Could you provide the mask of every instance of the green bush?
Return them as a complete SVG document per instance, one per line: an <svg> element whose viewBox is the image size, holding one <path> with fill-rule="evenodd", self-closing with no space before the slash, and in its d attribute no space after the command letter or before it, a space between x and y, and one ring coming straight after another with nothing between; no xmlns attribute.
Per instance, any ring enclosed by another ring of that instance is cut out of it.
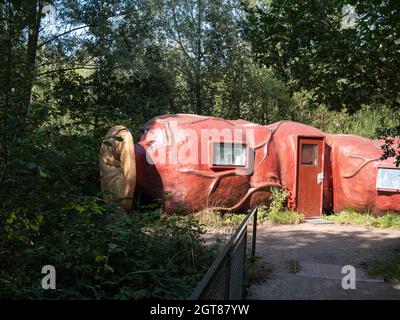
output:
<svg viewBox="0 0 400 320"><path fill-rule="evenodd" d="M263 204L258 207L257 217L258 223L263 223L267 221L268 219L268 214L269 206Z"/></svg>
<svg viewBox="0 0 400 320"><path fill-rule="evenodd" d="M268 209L268 213L269 215L278 213L283 209L286 202L288 196L288 192L283 189L279 188L272 188L271 199L271 201Z"/></svg>
<svg viewBox="0 0 400 320"><path fill-rule="evenodd" d="M284 189L273 188L272 190L271 201L268 209L262 206L259 210L261 219L265 219L265 216L272 224L298 224L304 221L304 216L294 211L291 211L284 208L288 194Z"/></svg>

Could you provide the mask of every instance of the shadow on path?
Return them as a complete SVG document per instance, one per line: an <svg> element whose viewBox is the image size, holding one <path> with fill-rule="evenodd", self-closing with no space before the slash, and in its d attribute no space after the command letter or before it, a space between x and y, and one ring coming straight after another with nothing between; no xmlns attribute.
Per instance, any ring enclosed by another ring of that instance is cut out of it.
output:
<svg viewBox="0 0 400 320"><path fill-rule="evenodd" d="M293 265L298 262L313 263L336 265L351 265L357 268L363 268L363 263L373 260L387 260L393 258L393 250L400 247L400 232L387 230L369 229L361 227L330 224L317 224L305 223L300 225L280 226L261 225L257 231L257 255L262 257L262 261L272 267L267 279L260 279L261 283L252 285L248 299L348 299L400 299L400 290L393 289L394 283L380 283L356 282L356 290L344 290L341 285L341 280L335 280L301 277L293 273Z"/></svg>

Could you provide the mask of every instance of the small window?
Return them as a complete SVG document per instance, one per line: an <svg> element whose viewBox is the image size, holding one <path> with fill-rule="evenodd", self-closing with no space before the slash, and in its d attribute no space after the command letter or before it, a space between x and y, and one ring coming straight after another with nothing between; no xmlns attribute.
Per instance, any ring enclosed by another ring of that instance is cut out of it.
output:
<svg viewBox="0 0 400 320"><path fill-rule="evenodd" d="M397 191L400 191L400 168L379 168L378 171L376 186L377 190L382 189Z"/></svg>
<svg viewBox="0 0 400 320"><path fill-rule="evenodd" d="M246 166L246 145L242 144L232 143L213 143L213 165L230 166Z"/></svg>
<svg viewBox="0 0 400 320"><path fill-rule="evenodd" d="M316 144L302 144L301 147L301 164L304 165L317 165L318 163L317 159L318 151L318 145Z"/></svg>

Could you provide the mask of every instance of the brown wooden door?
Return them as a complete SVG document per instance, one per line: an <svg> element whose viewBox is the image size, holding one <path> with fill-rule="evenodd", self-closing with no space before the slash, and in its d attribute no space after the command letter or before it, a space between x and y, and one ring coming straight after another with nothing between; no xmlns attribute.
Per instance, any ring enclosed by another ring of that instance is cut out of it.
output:
<svg viewBox="0 0 400 320"><path fill-rule="evenodd" d="M299 138L298 145L298 163L297 167L298 171L297 176L297 210L307 218L320 217L322 213L323 178L323 146L324 148L323 138Z"/></svg>

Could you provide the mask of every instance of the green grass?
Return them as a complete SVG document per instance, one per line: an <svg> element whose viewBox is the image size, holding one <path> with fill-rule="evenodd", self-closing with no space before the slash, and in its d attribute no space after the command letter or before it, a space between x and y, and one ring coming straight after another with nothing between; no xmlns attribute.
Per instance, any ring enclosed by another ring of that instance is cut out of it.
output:
<svg viewBox="0 0 400 320"><path fill-rule="evenodd" d="M222 213L218 211L212 210L204 210L199 212L194 215L195 220L196 220L202 225L208 228L218 229L225 228L235 228L239 226L247 214L235 213Z"/></svg>
<svg viewBox="0 0 400 320"><path fill-rule="evenodd" d="M263 205L258 208L258 223L262 224L267 221L273 224L301 224L304 220L304 215L297 213L299 212L282 209L284 208L274 209L272 206L270 207Z"/></svg>
<svg viewBox="0 0 400 320"><path fill-rule="evenodd" d="M304 222L304 216L294 211L287 210L285 207L286 201L288 194L285 190L278 188L273 188L269 205L260 205L258 209L257 219L258 225L268 221L273 224L298 224ZM195 214L194 215L195 220L207 228L219 229L224 228L237 228L245 218L247 213L223 213L213 210L204 210Z"/></svg>
<svg viewBox="0 0 400 320"><path fill-rule="evenodd" d="M304 216L295 211L285 210L283 211L275 212L271 212L268 217L268 220L273 224L299 224L303 222L304 220Z"/></svg>
<svg viewBox="0 0 400 320"><path fill-rule="evenodd" d="M207 228L217 229L230 228L237 228L246 217L246 213L223 213L213 210L204 210L194 215L194 219L199 223ZM281 208L277 212L277 207L262 205L258 207L257 223L261 224L267 221L273 224L298 224L304 222L304 216L294 211L285 210Z"/></svg>
<svg viewBox="0 0 400 320"><path fill-rule="evenodd" d="M382 228L387 228L391 229L400 230L400 214L388 213L378 217L373 216L367 213L360 213L355 211L351 209L348 209L341 212L337 215L326 216L325 219L333 221L339 224L347 224L358 225L367 227Z"/></svg>
<svg viewBox="0 0 400 320"><path fill-rule="evenodd" d="M262 267L261 261L261 257L259 256L252 256L249 250L246 254L246 259L245 264L246 262L245 270L246 268L245 277L245 283L246 295L247 293L248 295L250 286L257 280L258 274L260 271Z"/></svg>
<svg viewBox="0 0 400 320"><path fill-rule="evenodd" d="M395 257L392 261L375 261L367 263L368 269L369 274L373 276L382 276L385 280L395 282L400 282L400 249L396 249L394 253Z"/></svg>

